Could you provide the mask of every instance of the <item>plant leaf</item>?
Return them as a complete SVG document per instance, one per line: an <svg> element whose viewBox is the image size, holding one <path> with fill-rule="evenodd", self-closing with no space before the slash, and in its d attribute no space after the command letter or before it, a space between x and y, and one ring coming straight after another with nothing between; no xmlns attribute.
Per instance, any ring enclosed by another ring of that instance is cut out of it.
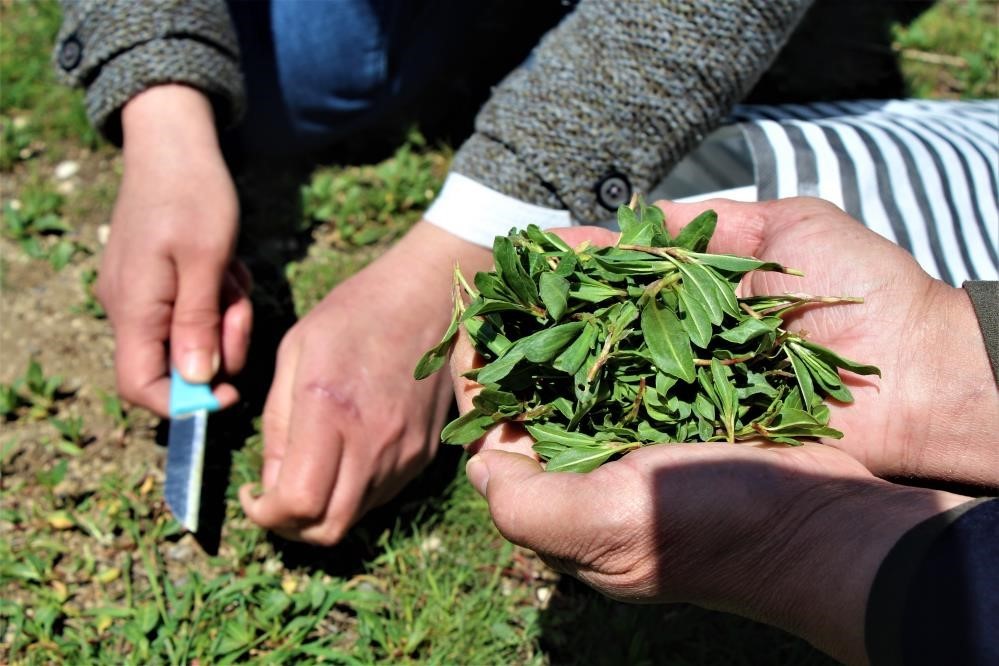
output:
<svg viewBox="0 0 999 666"><path fill-rule="evenodd" d="M537 287L525 270L521 263L520 258L510 238L498 235L494 241L493 252L496 272L499 277L516 296L521 304L529 307L537 303L538 297Z"/></svg>
<svg viewBox="0 0 999 666"><path fill-rule="evenodd" d="M554 424L549 423L547 424L527 424L525 427L530 435L538 442L554 442L567 447L573 447L594 445L596 441L592 436L577 432L570 432L563 429Z"/></svg>
<svg viewBox="0 0 999 666"><path fill-rule="evenodd" d="M524 357L522 352L515 347L511 347L504 355L479 369L476 376L476 380L481 384L494 384L505 378Z"/></svg>
<svg viewBox="0 0 999 666"><path fill-rule="evenodd" d="M456 335L461 311L461 301L457 289L455 289L452 315L451 320L440 342L425 353L418 362L414 371L414 377L418 380L423 379L438 371L444 364L448 357Z"/></svg>
<svg viewBox="0 0 999 666"><path fill-rule="evenodd" d="M781 319L774 317L768 317L760 319L748 316L736 326L721 333L718 335L724 340L738 344L742 344L758 336L774 332L783 323Z"/></svg>
<svg viewBox="0 0 999 666"><path fill-rule="evenodd" d="M538 331L515 342L511 351L517 350L529 361L536 363L541 363L550 361L563 349L573 341L580 332L584 325L582 321L578 321L558 325Z"/></svg>
<svg viewBox="0 0 999 666"><path fill-rule="evenodd" d="M677 289L680 307L684 317L680 320L681 324L693 343L703 349L707 349L711 339L713 329L710 314L703 301L692 295L684 285Z"/></svg>
<svg viewBox="0 0 999 666"><path fill-rule="evenodd" d="M569 282L563 277L552 272L542 273L539 279L539 291L542 302L553 321L559 321L566 309L569 290Z"/></svg>
<svg viewBox="0 0 999 666"><path fill-rule="evenodd" d="M552 367L572 375L576 373L588 357L597 339L598 331L596 325L587 322L576 340L557 356L552 363Z"/></svg>
<svg viewBox="0 0 999 666"><path fill-rule="evenodd" d="M696 252L704 252L714 232L717 221L717 215L714 210L706 210L697 216L683 228L673 240L671 244Z"/></svg>
<svg viewBox="0 0 999 666"><path fill-rule="evenodd" d="M872 365L863 365L841 356L825 347L806 340L801 340L798 344L807 349L831 366L842 368L859 375L874 375L881 376L880 369Z"/></svg>
<svg viewBox="0 0 999 666"><path fill-rule="evenodd" d="M653 299L643 309L641 315L641 328L656 367L663 372L677 377L688 383L695 380L694 361L689 339L673 311L661 305L658 299Z"/></svg>
<svg viewBox="0 0 999 666"><path fill-rule="evenodd" d="M495 422L492 415L482 413L476 409L472 409L447 424L441 432L441 441L446 444L466 445L475 441L485 435Z"/></svg>
<svg viewBox="0 0 999 666"><path fill-rule="evenodd" d="M711 359L711 371L713 383L719 402L721 420L726 433L728 443L734 442L735 426L735 420L739 405L739 399L736 389L722 364L715 358Z"/></svg>
<svg viewBox="0 0 999 666"><path fill-rule="evenodd" d="M618 442L616 447L611 442L596 446L583 446L568 448L551 458L545 469L550 472L574 472L583 473L591 471L605 462L614 455L633 446L628 444L622 445Z"/></svg>

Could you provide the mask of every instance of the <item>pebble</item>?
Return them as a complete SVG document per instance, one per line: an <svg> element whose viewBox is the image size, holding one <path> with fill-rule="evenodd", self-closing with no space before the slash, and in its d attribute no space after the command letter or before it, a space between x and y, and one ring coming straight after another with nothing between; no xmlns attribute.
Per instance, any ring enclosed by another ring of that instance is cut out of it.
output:
<svg viewBox="0 0 999 666"><path fill-rule="evenodd" d="M54 172L56 179L61 180L66 180L76 175L80 169L80 165L78 162L71 160L65 160L56 165Z"/></svg>
<svg viewBox="0 0 999 666"><path fill-rule="evenodd" d="M97 236L98 242L102 245L106 245L109 239L111 231L109 224L100 224L97 229Z"/></svg>
<svg viewBox="0 0 999 666"><path fill-rule="evenodd" d="M185 562L191 559L195 551L191 544L190 535L185 535L182 539L172 546L168 548L166 554L169 559L179 562Z"/></svg>
<svg viewBox="0 0 999 666"><path fill-rule="evenodd" d="M440 537L436 535L432 535L422 541L420 548L424 554L434 553L442 549L442 541Z"/></svg>

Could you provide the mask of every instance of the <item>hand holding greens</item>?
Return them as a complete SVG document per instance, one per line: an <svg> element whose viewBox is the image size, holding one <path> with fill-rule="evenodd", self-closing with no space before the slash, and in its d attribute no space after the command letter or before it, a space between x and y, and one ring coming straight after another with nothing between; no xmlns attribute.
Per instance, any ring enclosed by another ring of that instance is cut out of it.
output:
<svg viewBox="0 0 999 666"><path fill-rule="evenodd" d="M786 329L783 316L809 304L859 303L862 299L788 294L739 298L735 289L745 274L758 270L800 275L797 271L750 257L705 253L718 218L712 210L702 213L672 239L659 209L638 201L617 211L622 234L614 247L570 246L557 236L533 226L494 240L495 271L476 274L473 287L456 268L453 317L442 341L423 356L414 373L419 380L442 368L461 325L487 364L464 374L483 386L470 410L443 428L442 441L453 444L470 444L499 422L519 422L535 440L534 449L552 471L589 471L620 454L652 443L761 439L797 446L804 439L837 438L843 434L830 427L826 399L853 401L837 370L880 375L879 369L851 361Z"/></svg>

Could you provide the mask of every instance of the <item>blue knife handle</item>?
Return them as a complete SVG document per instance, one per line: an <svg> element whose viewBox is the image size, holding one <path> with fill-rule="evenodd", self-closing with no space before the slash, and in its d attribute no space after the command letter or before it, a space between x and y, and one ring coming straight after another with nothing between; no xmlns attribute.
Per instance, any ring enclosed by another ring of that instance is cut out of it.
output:
<svg viewBox="0 0 999 666"><path fill-rule="evenodd" d="M171 418L177 416L202 410L209 411L217 411L220 407L218 400L213 394L208 384L193 384L184 380L176 369L172 369L171 374L170 397L169 409Z"/></svg>

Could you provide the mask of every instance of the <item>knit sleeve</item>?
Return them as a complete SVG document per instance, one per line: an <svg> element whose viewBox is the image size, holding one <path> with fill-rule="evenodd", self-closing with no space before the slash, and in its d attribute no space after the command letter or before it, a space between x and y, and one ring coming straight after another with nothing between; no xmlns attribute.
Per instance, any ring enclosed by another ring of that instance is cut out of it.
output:
<svg viewBox="0 0 999 666"><path fill-rule="evenodd" d="M976 313L983 336L995 379L999 385L999 281L967 281L962 285L971 300Z"/></svg>
<svg viewBox="0 0 999 666"><path fill-rule="evenodd" d="M241 116L245 102L237 38L224 0L62 0L63 20L53 55L57 75L63 83L85 88L87 113L93 125L113 143L121 142L120 109L133 96L152 86L167 83L183 83L199 89L212 99L219 126L229 126Z"/></svg>
<svg viewBox="0 0 999 666"><path fill-rule="evenodd" d="M475 134L459 149L452 170L500 192L533 204L569 210L575 220L585 223L602 221L635 191L646 192L681 158L724 119L768 67L807 8L811 0L629 0L580 0L578 8L544 38L530 59L501 84L477 117Z"/></svg>

